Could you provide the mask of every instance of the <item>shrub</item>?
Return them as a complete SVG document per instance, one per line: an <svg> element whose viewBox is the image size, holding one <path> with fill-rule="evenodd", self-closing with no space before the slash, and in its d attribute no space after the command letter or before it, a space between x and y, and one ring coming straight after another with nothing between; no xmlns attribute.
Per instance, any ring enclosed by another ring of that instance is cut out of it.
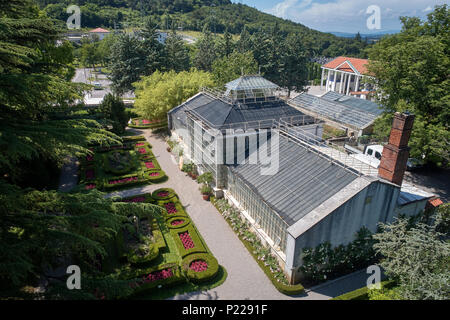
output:
<svg viewBox="0 0 450 320"><path fill-rule="evenodd" d="M158 183L166 180L167 178L167 177L164 171L160 170L149 170L144 172L144 176L147 181L154 183Z"/></svg>
<svg viewBox="0 0 450 320"><path fill-rule="evenodd" d="M170 188L163 188L155 190L152 194L152 198L156 200L168 200L174 197L178 197L177 196L174 190Z"/></svg>
<svg viewBox="0 0 450 320"><path fill-rule="evenodd" d="M181 264L183 272L185 273L189 280L195 283L199 283L207 281L216 276L219 269L219 265L215 257L208 253L201 253L197 254L191 254L187 256L182 260ZM199 262L201 263L201 268L193 268L191 265ZM193 269L202 270L204 271L197 271ZM206 264L206 271L205 269Z"/></svg>
<svg viewBox="0 0 450 320"><path fill-rule="evenodd" d="M186 216L180 216L176 215L178 216L170 217L166 222L167 226L171 229L179 229L184 228L190 224L191 220Z"/></svg>

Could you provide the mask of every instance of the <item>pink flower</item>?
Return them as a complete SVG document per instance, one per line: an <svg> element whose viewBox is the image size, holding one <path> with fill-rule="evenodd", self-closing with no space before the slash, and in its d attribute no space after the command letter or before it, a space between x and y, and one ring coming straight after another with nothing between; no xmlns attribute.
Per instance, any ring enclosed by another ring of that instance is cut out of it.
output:
<svg viewBox="0 0 450 320"><path fill-rule="evenodd" d="M190 236L188 231L179 234L180 240L181 240L184 247L187 250L195 247L195 246L191 237Z"/></svg>
<svg viewBox="0 0 450 320"><path fill-rule="evenodd" d="M148 175L152 177L160 176L160 173L158 172L153 172Z"/></svg>
<svg viewBox="0 0 450 320"><path fill-rule="evenodd" d="M138 180L138 177L129 177L131 178L126 178L118 180L110 180L108 183L111 185L119 184L124 183L136 181Z"/></svg>
<svg viewBox="0 0 450 320"><path fill-rule="evenodd" d="M140 152L138 153L145 154L147 153L146 149L142 148L141 147L138 151Z"/></svg>
<svg viewBox="0 0 450 320"><path fill-rule="evenodd" d="M127 199L122 202L131 202L136 203L145 202L146 200L146 198L144 197L136 197L138 198L128 199Z"/></svg>
<svg viewBox="0 0 450 320"><path fill-rule="evenodd" d="M200 272L205 271L208 269L208 265L207 265L206 261L202 260L196 260L191 263L189 268L194 271L196 272Z"/></svg>
<svg viewBox="0 0 450 320"><path fill-rule="evenodd" d="M176 207L174 203L170 202L171 203L165 203L164 206L166 210L168 213L169 214L173 214L177 212L177 211Z"/></svg>
<svg viewBox="0 0 450 320"><path fill-rule="evenodd" d="M87 185L86 186L86 190L91 190L97 187L96 186L95 184L89 184Z"/></svg>
<svg viewBox="0 0 450 320"><path fill-rule="evenodd" d="M166 191L162 191L158 193L157 196L160 197L167 197L169 194L170 193Z"/></svg>
<svg viewBox="0 0 450 320"><path fill-rule="evenodd" d="M175 220L171 222L172 227L173 226L176 226L184 223L186 221L180 220Z"/></svg>
<svg viewBox="0 0 450 320"><path fill-rule="evenodd" d="M138 143L137 142L136 147L144 146L146 144L144 143Z"/></svg>
<svg viewBox="0 0 450 320"><path fill-rule="evenodd" d="M95 178L95 174L94 170L87 170L85 174L86 175L86 179L89 180L91 180Z"/></svg>
<svg viewBox="0 0 450 320"><path fill-rule="evenodd" d="M145 165L148 169L154 169L155 167L155 166L152 161L150 162L146 162Z"/></svg>

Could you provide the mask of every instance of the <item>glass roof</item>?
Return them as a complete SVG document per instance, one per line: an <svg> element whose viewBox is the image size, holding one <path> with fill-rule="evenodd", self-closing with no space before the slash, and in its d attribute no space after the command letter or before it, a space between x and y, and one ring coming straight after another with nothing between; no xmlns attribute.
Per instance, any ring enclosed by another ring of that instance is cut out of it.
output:
<svg viewBox="0 0 450 320"><path fill-rule="evenodd" d="M259 75L246 75L239 78L230 82L225 85L228 90L239 91L253 90L264 89L275 89L279 88L279 86L266 79Z"/></svg>

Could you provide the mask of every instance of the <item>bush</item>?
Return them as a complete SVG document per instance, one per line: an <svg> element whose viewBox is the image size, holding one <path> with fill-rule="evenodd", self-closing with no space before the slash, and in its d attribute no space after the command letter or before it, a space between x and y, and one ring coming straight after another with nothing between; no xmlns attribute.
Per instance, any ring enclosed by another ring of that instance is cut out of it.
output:
<svg viewBox="0 0 450 320"><path fill-rule="evenodd" d="M216 276L219 269L219 265L215 257L208 253L202 253L198 254L191 254L184 258L181 263L182 270L186 275L189 280L195 283L205 282ZM197 260L201 260L205 261L207 265L207 269L198 273L190 268L192 262Z"/></svg>
<svg viewBox="0 0 450 320"><path fill-rule="evenodd" d="M190 224L191 220L187 216L182 216L176 215L178 216L169 217L171 218L167 219L166 223L169 229L179 229L187 227ZM171 224L175 222L181 222L177 224Z"/></svg>
<svg viewBox="0 0 450 320"><path fill-rule="evenodd" d="M152 198L156 200L168 200L174 198L172 197L177 197L177 196L174 190L170 188L162 188L155 190L152 194ZM157 194L162 194L160 193L165 193L167 194L163 196Z"/></svg>
<svg viewBox="0 0 450 320"><path fill-rule="evenodd" d="M143 123L144 119L138 118L134 118L136 119L132 119L132 124L128 124L128 127L132 128L141 129L151 129L165 127L168 125L167 120L149 120L150 123L146 124Z"/></svg>
<svg viewBox="0 0 450 320"><path fill-rule="evenodd" d="M369 290L366 286L362 288L358 289L344 294L336 297L330 300L369 300ZM381 287L384 288L389 289L395 286L395 282L390 280L386 281L381 282Z"/></svg>
<svg viewBox="0 0 450 320"><path fill-rule="evenodd" d="M164 181L167 180L167 177L164 171L160 170L149 170L144 172L144 176L147 181L154 183L159 183Z"/></svg>

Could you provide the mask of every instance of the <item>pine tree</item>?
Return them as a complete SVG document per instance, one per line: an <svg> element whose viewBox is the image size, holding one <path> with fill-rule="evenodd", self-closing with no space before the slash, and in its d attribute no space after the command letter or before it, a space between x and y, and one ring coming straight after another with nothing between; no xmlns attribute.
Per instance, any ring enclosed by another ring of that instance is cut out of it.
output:
<svg viewBox="0 0 450 320"><path fill-rule="evenodd" d="M102 102L99 107L99 109L103 114L106 117L107 123L112 125L112 129L111 131L117 134L123 134L127 125L128 120L127 115L125 111L125 105L121 98L112 94L107 94L104 98Z"/></svg>
<svg viewBox="0 0 450 320"><path fill-rule="evenodd" d="M198 40L196 45L198 50L195 57L195 65L198 69L206 71L212 71L212 65L216 58L217 58L218 54L216 46L216 39L209 30L208 25L205 25L202 37Z"/></svg>
<svg viewBox="0 0 450 320"><path fill-rule="evenodd" d="M176 33L174 28L167 38L165 43L166 51L166 68L169 70L173 70L179 72L184 70L188 70L190 66L190 61L189 50L184 43L182 37Z"/></svg>

